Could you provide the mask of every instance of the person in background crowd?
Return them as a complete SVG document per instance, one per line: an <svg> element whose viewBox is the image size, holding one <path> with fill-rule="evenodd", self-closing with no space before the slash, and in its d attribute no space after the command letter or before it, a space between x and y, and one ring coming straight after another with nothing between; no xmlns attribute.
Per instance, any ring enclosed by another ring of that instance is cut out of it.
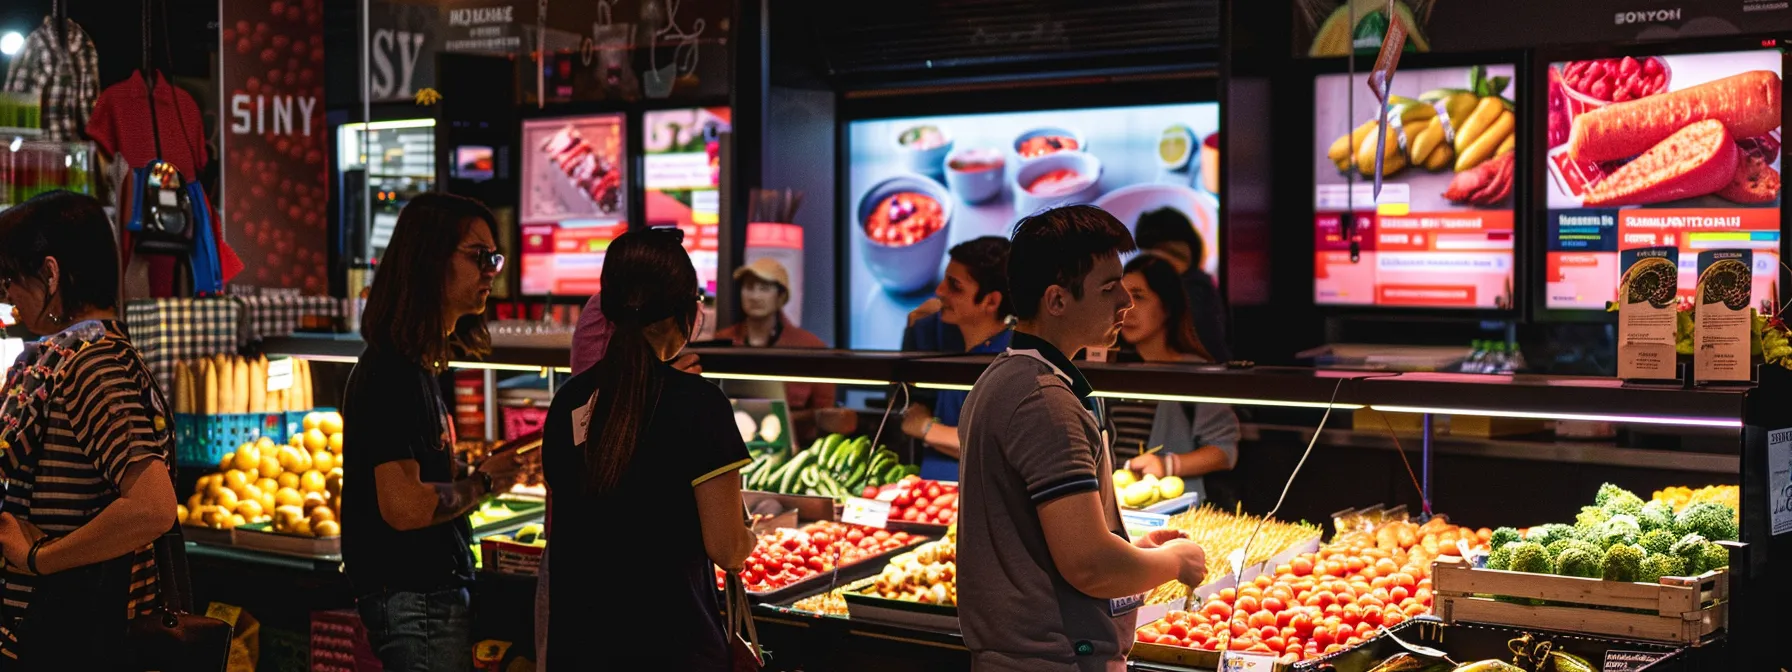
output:
<svg viewBox="0 0 1792 672"><path fill-rule="evenodd" d="M740 306L745 317L744 321L716 331L714 338L731 341L737 346L793 348L826 348L827 344L814 334L789 323L783 309L790 299L788 272L778 261L768 258L761 258L736 270L733 277L739 289ZM853 411L836 407L835 385L786 382L785 389L793 435L799 447L812 442L819 432L847 434L856 430L857 416Z"/></svg>
<svg viewBox="0 0 1792 672"><path fill-rule="evenodd" d="M959 527L959 615L974 671L1124 672L1145 592L1172 580L1200 586L1206 574L1204 550L1175 530L1159 530L1133 542L1124 530L1111 477L1113 468L1089 384L1069 358L1083 348L1112 346L1131 301L1122 284L1120 254L1133 248L1131 236L1114 216L1092 206L1066 206L1021 219L1015 230L1008 265L1009 286L1018 321L1009 351L989 365L965 401L959 433L963 449Z"/></svg>
<svg viewBox="0 0 1792 672"><path fill-rule="evenodd" d="M604 359L614 328L602 313L601 294L596 294L589 299L574 330L570 364L574 375L581 374ZM537 589L535 597L535 636L537 672L546 672L550 590L548 560L545 554L537 571ZM698 354L686 352L671 362L673 369L690 374L702 374ZM544 518L544 534L551 535L552 526L551 489L550 503Z"/></svg>
<svg viewBox="0 0 1792 672"><path fill-rule="evenodd" d="M936 292L942 306L939 315L943 322L961 333L963 342L973 344L965 352L994 354L1007 351L1011 333L1006 320L1012 314L1007 283L1008 240L998 236L987 236L962 243L949 250L950 261ZM910 437L921 440L926 447L922 460L921 477L932 480L957 480L960 448L957 427L966 392L941 390L933 400L912 402L904 413L902 429Z"/></svg>
<svg viewBox="0 0 1792 672"><path fill-rule="evenodd" d="M942 301L936 296L925 301L909 313L901 344L901 350L907 352L961 352L966 349L961 332L945 323L940 314Z"/></svg>
<svg viewBox="0 0 1792 672"><path fill-rule="evenodd" d="M1158 477L1173 475L1185 478L1185 491L1197 494L1199 503L1210 502L1203 475L1231 470L1238 462L1239 421L1230 405L1171 402L1118 402L1110 404L1110 418L1115 428L1115 454L1130 457L1128 469ZM1132 260L1125 266L1123 284L1134 302L1120 331L1125 344L1146 362L1175 362L1208 363L1212 360L1199 339L1175 267L1168 261L1149 252ZM1164 448L1152 455L1142 455L1146 446Z"/></svg>
<svg viewBox="0 0 1792 672"><path fill-rule="evenodd" d="M5 558L4 599L0 611L0 668L36 670L114 670L124 664L126 622L133 616L150 612L156 602L158 570L151 543L174 526L178 507L171 476L172 418L158 386L118 320L118 256L103 207L91 197L60 191L35 196L0 215L0 302L14 306L14 318L32 333L47 335L27 348L0 388L0 474L6 481L4 513L0 513L0 554Z"/></svg>
<svg viewBox="0 0 1792 672"><path fill-rule="evenodd" d="M553 565L578 569L555 578L550 593L550 641L579 642L550 649L553 667L565 669L660 669L724 671L732 668L715 587L715 565L738 572L755 545L755 536L745 524L739 472L751 459L733 424L731 403L717 386L667 365L697 330L700 295L692 263L676 235L651 229L621 235L608 248L603 276L602 313L613 326L604 359L568 381L555 396L544 431L543 456L557 534L547 553ZM662 538L655 561L642 564L633 554L618 553L602 539ZM655 619L618 619L588 607L598 601L657 605ZM639 516L639 502L650 499L661 504L654 516Z"/></svg>
<svg viewBox="0 0 1792 672"><path fill-rule="evenodd" d="M357 605L376 653L388 671L470 670L470 585L474 577L470 527L466 517L485 496L510 490L518 472L512 452L489 457L470 478L454 457L455 434L449 407L443 400L439 378L451 359L479 358L490 352L484 312L493 281L505 262L494 241L498 225L488 209L474 200L443 194L423 194L410 201L400 213L391 241L369 293L361 330L367 346L350 375L344 395L344 479L342 537L345 571L358 596Z"/></svg>
<svg viewBox="0 0 1792 672"><path fill-rule="evenodd" d="M1140 250L1158 252L1174 266L1181 279L1196 330L1213 361L1223 363L1232 359L1225 323L1227 309L1213 278L1203 270L1202 263L1207 253L1203 239L1187 216L1173 208L1167 207L1145 213L1139 219L1135 236Z"/></svg>

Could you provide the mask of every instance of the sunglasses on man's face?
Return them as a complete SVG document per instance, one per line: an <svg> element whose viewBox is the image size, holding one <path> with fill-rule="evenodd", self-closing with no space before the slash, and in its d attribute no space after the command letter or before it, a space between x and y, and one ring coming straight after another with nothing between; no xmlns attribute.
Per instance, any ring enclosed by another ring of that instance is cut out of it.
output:
<svg viewBox="0 0 1792 672"><path fill-rule="evenodd" d="M464 251L470 255L477 264L481 272L488 273L496 273L501 271L504 267L506 259L503 254L495 250L480 248Z"/></svg>

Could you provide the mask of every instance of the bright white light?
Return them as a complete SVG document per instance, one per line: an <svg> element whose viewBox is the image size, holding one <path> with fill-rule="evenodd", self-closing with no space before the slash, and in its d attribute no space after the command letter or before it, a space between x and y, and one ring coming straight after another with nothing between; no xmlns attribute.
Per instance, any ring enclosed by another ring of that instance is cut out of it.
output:
<svg viewBox="0 0 1792 672"><path fill-rule="evenodd" d="M14 55L20 51L24 43L24 37L18 31L11 31L0 37L0 53L9 56Z"/></svg>

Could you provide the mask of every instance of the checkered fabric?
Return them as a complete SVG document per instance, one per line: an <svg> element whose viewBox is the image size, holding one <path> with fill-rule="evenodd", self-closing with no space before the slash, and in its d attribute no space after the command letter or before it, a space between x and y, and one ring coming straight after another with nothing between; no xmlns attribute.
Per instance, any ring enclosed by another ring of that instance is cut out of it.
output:
<svg viewBox="0 0 1792 672"><path fill-rule="evenodd" d="M126 326L132 342L167 395L171 398L174 391L174 372L176 362L221 354L237 354L239 342L239 320L243 308L234 300L226 298L192 299L182 298L131 301L126 308Z"/></svg>
<svg viewBox="0 0 1792 672"><path fill-rule="evenodd" d="M48 141L78 141L84 139L83 131L99 94L100 80L96 51L92 41L81 27L72 21L67 21L64 32L68 43L59 50L50 18L46 17L40 26L28 36L22 49L13 58L7 72L5 87L6 92L40 95L40 124Z"/></svg>
<svg viewBox="0 0 1792 672"><path fill-rule="evenodd" d="M258 296L254 297L234 297L241 307L243 327L240 331L238 345L243 346L268 338L292 335L299 327L302 319L307 316L320 316L333 319L340 315L342 308L340 299L312 296Z"/></svg>

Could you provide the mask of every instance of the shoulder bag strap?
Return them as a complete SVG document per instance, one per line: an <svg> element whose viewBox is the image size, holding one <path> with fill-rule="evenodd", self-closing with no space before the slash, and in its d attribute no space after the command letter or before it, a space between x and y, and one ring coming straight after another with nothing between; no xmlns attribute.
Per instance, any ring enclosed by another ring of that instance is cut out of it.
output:
<svg viewBox="0 0 1792 672"><path fill-rule="evenodd" d="M178 521L171 530L158 537L154 543L154 550L157 567L158 604L166 611L174 613L193 613L190 579L185 550L184 537Z"/></svg>

